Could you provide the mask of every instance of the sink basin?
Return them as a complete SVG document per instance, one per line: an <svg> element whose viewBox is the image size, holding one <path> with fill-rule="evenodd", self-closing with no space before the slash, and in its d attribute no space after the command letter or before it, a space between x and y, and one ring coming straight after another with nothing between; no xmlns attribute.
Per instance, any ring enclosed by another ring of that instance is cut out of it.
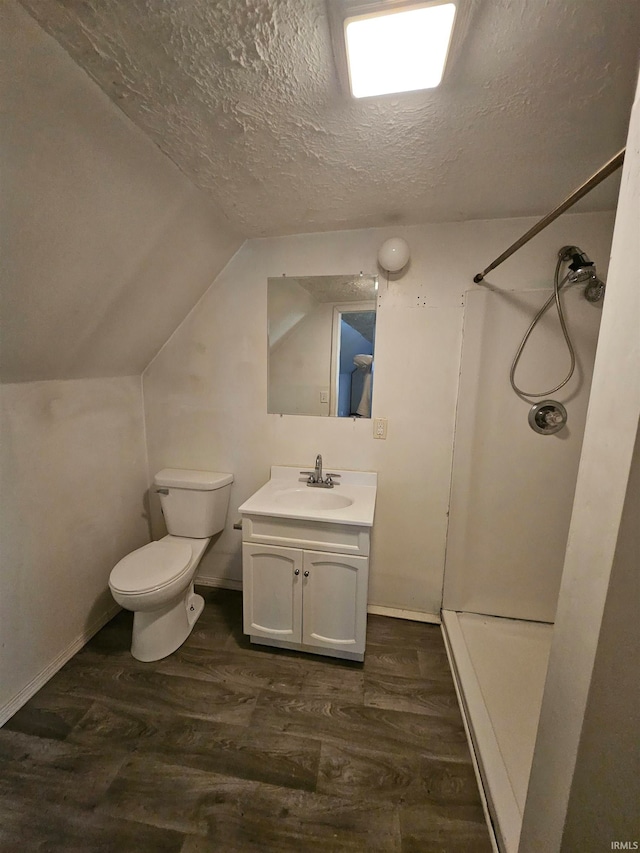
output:
<svg viewBox="0 0 640 853"><path fill-rule="evenodd" d="M274 506L281 509L322 510L343 509L353 504L353 499L333 491L314 488L305 487L285 489L274 494L272 499Z"/></svg>
<svg viewBox="0 0 640 853"><path fill-rule="evenodd" d="M271 466L271 479L238 508L243 517L269 516L278 518L293 519L331 524L354 525L369 528L373 525L377 485L377 474L373 472L335 471L341 477L332 489L325 489L306 486L306 475L301 474L300 467L284 466Z"/></svg>

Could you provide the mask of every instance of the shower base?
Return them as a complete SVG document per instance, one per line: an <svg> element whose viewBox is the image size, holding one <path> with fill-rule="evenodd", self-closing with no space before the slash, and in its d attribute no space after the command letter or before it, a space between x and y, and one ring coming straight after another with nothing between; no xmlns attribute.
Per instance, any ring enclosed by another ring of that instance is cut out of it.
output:
<svg viewBox="0 0 640 853"><path fill-rule="evenodd" d="M470 742L485 795L498 846L502 853L516 853L519 839L540 711L553 630L550 624L442 610L442 629Z"/></svg>

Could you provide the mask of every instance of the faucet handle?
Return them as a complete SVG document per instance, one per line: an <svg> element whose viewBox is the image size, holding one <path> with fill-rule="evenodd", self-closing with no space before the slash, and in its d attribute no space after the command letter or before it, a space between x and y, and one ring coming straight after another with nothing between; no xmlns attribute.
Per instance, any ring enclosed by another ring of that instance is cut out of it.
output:
<svg viewBox="0 0 640 853"><path fill-rule="evenodd" d="M341 474L339 473L328 473L324 476L326 477L337 478L341 477Z"/></svg>
<svg viewBox="0 0 640 853"><path fill-rule="evenodd" d="M309 471L300 471L299 473L304 476L308 476L308 481L306 482L315 482L315 472Z"/></svg>

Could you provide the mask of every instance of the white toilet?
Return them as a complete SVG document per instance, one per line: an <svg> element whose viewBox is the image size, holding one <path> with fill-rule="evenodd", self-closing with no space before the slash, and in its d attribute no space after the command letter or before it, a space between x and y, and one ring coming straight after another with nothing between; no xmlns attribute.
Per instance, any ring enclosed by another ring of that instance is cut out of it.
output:
<svg viewBox="0 0 640 853"><path fill-rule="evenodd" d="M111 572L109 584L114 600L124 608L134 612L131 654L139 661L153 661L166 657L179 648L189 635L204 606L204 599L194 592L193 579L201 559L212 536L224 528L233 474L179 469L163 469L153 479L159 495L168 532L164 538L139 548L122 559Z"/></svg>

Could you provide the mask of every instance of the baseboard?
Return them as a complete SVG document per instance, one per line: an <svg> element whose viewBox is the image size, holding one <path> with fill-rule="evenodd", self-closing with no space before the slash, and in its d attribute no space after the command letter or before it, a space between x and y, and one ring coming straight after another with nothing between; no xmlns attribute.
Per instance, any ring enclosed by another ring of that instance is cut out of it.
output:
<svg viewBox="0 0 640 853"><path fill-rule="evenodd" d="M29 682L22 690L0 709L0 727L10 719L31 697L49 681L62 666L66 663L109 621L122 609L115 603L99 617L79 636L60 652L60 654Z"/></svg>
<svg viewBox="0 0 640 853"><path fill-rule="evenodd" d="M217 588L221 588L242 591L242 581L224 578L206 577L196 577L194 584L206 587Z"/></svg>
<svg viewBox="0 0 640 853"><path fill-rule="evenodd" d="M438 615L419 611L406 610L375 605L368 605L367 610L368 614L381 615L399 619L403 619L440 625L441 621Z"/></svg>

